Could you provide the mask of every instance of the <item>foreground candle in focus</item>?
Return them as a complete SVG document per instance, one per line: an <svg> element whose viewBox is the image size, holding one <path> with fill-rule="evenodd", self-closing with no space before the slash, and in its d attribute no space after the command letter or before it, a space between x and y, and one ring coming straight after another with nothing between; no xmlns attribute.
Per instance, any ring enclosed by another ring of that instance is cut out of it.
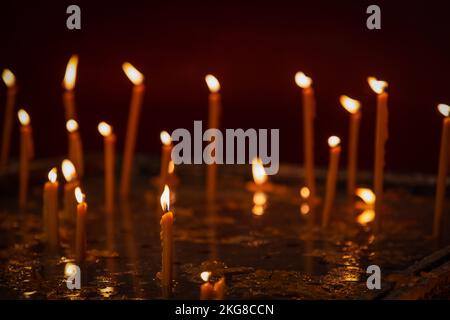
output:
<svg viewBox="0 0 450 320"><path fill-rule="evenodd" d="M343 107L350 113L349 136L348 156L347 171L347 193L351 200L353 199L355 192L357 169L358 148L359 130L361 117L360 106L360 102L347 96L344 95L340 97L340 102Z"/></svg>
<svg viewBox="0 0 450 320"><path fill-rule="evenodd" d="M376 196L375 209L375 231L379 231L381 227L381 221L383 197L383 184L384 178L385 156L385 145L388 138L388 108L387 104L388 98L388 94L384 91L387 86L387 82L378 80L373 77L369 77L368 82L373 91L377 94L377 115L376 126L375 149L374 174L374 191Z"/></svg>
<svg viewBox="0 0 450 320"><path fill-rule="evenodd" d="M302 72L297 72L295 76L295 82L302 89L303 111L303 117L304 125L303 123L304 137L304 155L305 177L306 186L308 187L311 193L311 197L314 201L316 197L315 174L314 169L314 131L315 105L315 100L314 91L312 87L312 79L308 77Z"/></svg>
<svg viewBox="0 0 450 320"><path fill-rule="evenodd" d="M80 178L83 176L84 170L84 162L83 151L80 134L78 128L79 128L78 123L73 119L71 119L66 122L66 128L68 132L68 157L74 165L77 173Z"/></svg>
<svg viewBox="0 0 450 320"><path fill-rule="evenodd" d="M76 232L76 241L75 245L76 251L76 260L78 264L84 262L86 255L86 223L87 205L85 201L85 196L79 187L77 187L74 192L75 197L77 201L77 209Z"/></svg>
<svg viewBox="0 0 450 320"><path fill-rule="evenodd" d="M200 290L200 300L212 300L213 298L214 292L214 288L213 284L209 281L210 275L211 277L211 272L207 271L205 271L200 274L201 279L205 282L201 285Z"/></svg>
<svg viewBox="0 0 450 320"><path fill-rule="evenodd" d="M160 134L160 138L162 143L160 171L160 179L161 191L163 190L164 186L164 185L168 184L167 177L168 177L169 169L169 165L171 157L172 145L172 140L170 134L166 131L162 131Z"/></svg>
<svg viewBox="0 0 450 320"><path fill-rule="evenodd" d="M43 201L43 219L44 231L47 237L48 246L52 250L56 250L59 246L59 230L58 207L58 191L57 172L57 168L52 168L48 174L48 181L44 184Z"/></svg>
<svg viewBox="0 0 450 320"><path fill-rule="evenodd" d="M34 151L32 135L32 129L30 123L30 118L28 114L25 110L21 109L18 112L19 121L21 125L20 132L20 154L19 177L19 208L22 209L26 208L28 187L29 175L29 169L30 159L32 159L34 155Z"/></svg>
<svg viewBox="0 0 450 320"><path fill-rule="evenodd" d="M116 139L115 135L112 131L112 127L105 122L100 122L98 125L98 130L100 134L104 137L104 171L105 205L105 211L109 213L113 212L114 208L114 191L115 179L114 175L115 167L115 143Z"/></svg>
<svg viewBox="0 0 450 320"><path fill-rule="evenodd" d="M330 155L326 186L326 190L324 206L322 217L322 226L327 228L330 217L330 213L334 202L336 187L337 178L339 163L339 159L341 150L340 143L340 138L336 136L331 136L328 140L328 144L330 148Z"/></svg>
<svg viewBox="0 0 450 320"><path fill-rule="evenodd" d="M140 72L129 63L125 62L123 65L123 70L127 76L134 85L130 105L124 153L123 159L120 192L121 196L125 197L129 194L135 147L136 143L136 138L138 130L140 112L145 88L143 83L144 77Z"/></svg>
<svg viewBox="0 0 450 320"><path fill-rule="evenodd" d="M63 217L67 220L75 221L76 213L76 206L77 204L74 192L79 185L75 168L73 164L70 160L66 159L62 161L61 168L66 182L64 188L64 206Z"/></svg>
<svg viewBox="0 0 450 320"><path fill-rule="evenodd" d="M63 97L63 102L65 110L65 118L67 122L71 119L77 119L76 114L75 102L74 91L77 73L78 57L77 55L72 55L67 65L65 74L63 82L63 90L64 88Z"/></svg>
<svg viewBox="0 0 450 320"><path fill-rule="evenodd" d="M160 199L162 209L164 213L162 217L160 222L161 226L161 234L160 232L162 251L162 267L161 278L163 290L167 295L170 295L172 288L172 279L173 240L173 213L169 211L170 199L170 191L168 186L166 185Z"/></svg>
<svg viewBox="0 0 450 320"><path fill-rule="evenodd" d="M438 173L436 181L436 186L435 207L434 212L433 235L434 239L440 237L441 227L442 213L444 208L445 196L446 182L448 170L450 153L450 105L440 104L439 103L438 108L439 112L444 116L443 123L441 141L439 160L438 169Z"/></svg>
<svg viewBox="0 0 450 320"><path fill-rule="evenodd" d="M4 115L4 119L1 150L0 159L0 170L3 170L7 164L9 157L12 130L13 126L14 108L16 97L17 91L16 80L14 74L8 69L4 69L2 73L2 78L7 87L7 96L5 110Z"/></svg>

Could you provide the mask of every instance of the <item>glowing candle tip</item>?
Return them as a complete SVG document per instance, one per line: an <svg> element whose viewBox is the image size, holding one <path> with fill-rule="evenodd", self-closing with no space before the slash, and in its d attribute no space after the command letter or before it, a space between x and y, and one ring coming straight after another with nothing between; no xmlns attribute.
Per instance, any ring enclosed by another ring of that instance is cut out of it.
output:
<svg viewBox="0 0 450 320"><path fill-rule="evenodd" d="M123 70L131 82L135 85L139 85L143 83L144 78L143 74L136 69L131 63L127 62L124 62L122 66Z"/></svg>
<svg viewBox="0 0 450 320"><path fill-rule="evenodd" d="M339 99L341 104L349 113L354 114L358 112L360 108L361 105L359 101L351 98L345 95L341 95Z"/></svg>
<svg viewBox="0 0 450 320"><path fill-rule="evenodd" d="M11 87L15 85L15 77L11 70L7 69L4 69L2 73L2 78L7 87Z"/></svg>
<svg viewBox="0 0 450 320"><path fill-rule="evenodd" d="M171 144L172 142L172 140L170 134L166 131L161 131L160 136L161 142L165 145L167 146Z"/></svg>
<svg viewBox="0 0 450 320"><path fill-rule="evenodd" d="M168 186L166 185L165 184L164 190L161 196L160 200L161 206L164 212L168 212L170 207L170 190Z"/></svg>
<svg viewBox="0 0 450 320"><path fill-rule="evenodd" d="M335 147L339 145L341 141L339 137L335 136L330 136L328 139L328 144L331 148Z"/></svg>
<svg viewBox="0 0 450 320"><path fill-rule="evenodd" d="M77 71L78 59L78 55L72 55L67 65L64 79L63 84L64 82L64 88L67 90L73 90L75 86Z"/></svg>
<svg viewBox="0 0 450 320"><path fill-rule="evenodd" d="M18 118L21 125L25 126L29 125L30 121L30 117L28 113L23 109L20 109L18 112Z"/></svg>
<svg viewBox="0 0 450 320"><path fill-rule="evenodd" d="M112 127L108 124L105 122L100 122L98 125L98 130L101 135L105 137L110 135L112 132Z"/></svg>
<svg viewBox="0 0 450 320"><path fill-rule="evenodd" d="M307 88L309 88L312 84L312 79L304 74L303 72L297 72L295 76L295 81L298 86L304 89Z"/></svg>
<svg viewBox="0 0 450 320"><path fill-rule="evenodd" d="M210 74L209 74L205 76L205 80L210 91L210 92L215 93L219 91L220 89L220 84L217 78L214 76Z"/></svg>

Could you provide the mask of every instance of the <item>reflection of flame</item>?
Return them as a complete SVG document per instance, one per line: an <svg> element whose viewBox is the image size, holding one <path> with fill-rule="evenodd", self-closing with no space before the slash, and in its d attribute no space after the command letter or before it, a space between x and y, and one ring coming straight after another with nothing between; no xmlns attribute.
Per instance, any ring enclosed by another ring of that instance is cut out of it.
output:
<svg viewBox="0 0 450 320"><path fill-rule="evenodd" d="M388 85L388 84L386 81L378 80L374 77L369 77L368 80L369 85L374 92L378 94L381 94L385 89Z"/></svg>
<svg viewBox="0 0 450 320"><path fill-rule="evenodd" d="M161 142L165 145L167 146L171 144L172 142L172 140L170 134L166 131L161 131L160 136Z"/></svg>
<svg viewBox="0 0 450 320"><path fill-rule="evenodd" d="M310 191L308 187L302 187L300 190L300 196L304 199L305 199L309 198L310 194Z"/></svg>
<svg viewBox="0 0 450 320"><path fill-rule="evenodd" d="M98 130L101 135L105 137L110 135L112 132L112 127L108 124L105 122L100 122L98 125Z"/></svg>
<svg viewBox="0 0 450 320"><path fill-rule="evenodd" d="M205 272L201 272L200 276L201 278L204 282L208 282L211 275L211 272L209 271L203 271Z"/></svg>
<svg viewBox="0 0 450 320"><path fill-rule="evenodd" d="M55 183L57 179L57 168L55 167L51 169L48 174L48 178L51 183Z"/></svg>
<svg viewBox="0 0 450 320"><path fill-rule="evenodd" d="M73 119L71 119L66 122L66 127L67 131L71 133L79 129L77 128L79 127L77 121Z"/></svg>
<svg viewBox="0 0 450 320"><path fill-rule="evenodd" d="M340 143L340 138L336 136L330 136L328 140L328 143L331 148L338 146Z"/></svg>
<svg viewBox="0 0 450 320"><path fill-rule="evenodd" d="M252 213L255 215L260 216L264 214L264 206L258 205L254 205L252 209Z"/></svg>
<svg viewBox="0 0 450 320"><path fill-rule="evenodd" d="M445 104L439 104L437 107L440 113L446 117L449 117L450 115L450 106Z"/></svg>
<svg viewBox="0 0 450 320"><path fill-rule="evenodd" d="M205 80L210 91L210 92L215 93L219 91L220 89L220 84L217 78L214 76L210 74L209 74L205 76Z"/></svg>
<svg viewBox="0 0 450 320"><path fill-rule="evenodd" d="M28 113L25 110L21 109L18 111L18 115L19 121L21 124L21 125L25 126L29 125L30 121L30 117Z"/></svg>
<svg viewBox="0 0 450 320"><path fill-rule="evenodd" d="M173 174L175 169L175 165L173 161L171 160L170 159L168 166L168 172L169 174Z"/></svg>
<svg viewBox="0 0 450 320"><path fill-rule="evenodd" d="M8 69L4 69L2 73L2 78L5 83L7 87L11 87L14 86L15 82L15 77L13 73Z"/></svg>
<svg viewBox="0 0 450 320"><path fill-rule="evenodd" d="M253 201L255 205L265 205L267 201L267 197L265 193L263 192L256 192L253 197Z"/></svg>
<svg viewBox="0 0 450 320"><path fill-rule="evenodd" d="M373 205L375 202L376 197L374 193L371 189L367 188L357 188L355 192L357 196L361 198L364 202L365 204L369 205Z"/></svg>
<svg viewBox="0 0 450 320"><path fill-rule="evenodd" d="M310 208L309 204L305 203L303 203L302 205L301 203L300 210L301 214L304 215L308 214L310 212Z"/></svg>
<svg viewBox="0 0 450 320"><path fill-rule="evenodd" d="M71 161L67 159L66 159L62 161L61 169L62 168L63 175L66 181L69 182L73 181L76 177L76 172L75 167Z"/></svg>
<svg viewBox="0 0 450 320"><path fill-rule="evenodd" d="M170 190L168 186L166 185L165 184L164 190L161 196L160 200L161 206L164 212L165 212L169 211L170 199Z"/></svg>
<svg viewBox="0 0 450 320"><path fill-rule="evenodd" d="M143 83L144 78L143 74L138 71L133 65L127 62L124 62L122 66L123 70L131 82L135 85L139 85Z"/></svg>
<svg viewBox="0 0 450 320"><path fill-rule="evenodd" d="M365 225L371 222L375 219L375 211L372 209L365 209L356 219L356 221L361 225Z"/></svg>
<svg viewBox="0 0 450 320"><path fill-rule="evenodd" d="M77 73L78 57L77 55L72 55L67 65L64 80L64 86L66 90L73 90L75 86L76 77Z"/></svg>
<svg viewBox="0 0 450 320"><path fill-rule="evenodd" d="M252 160L252 171L254 182L258 185L260 185L266 182L267 180L267 176L261 159L257 158L256 158Z"/></svg>
<svg viewBox="0 0 450 320"><path fill-rule="evenodd" d="M358 112L360 108L361 105L359 101L351 98L345 95L341 95L339 100L340 100L341 105L350 113L354 114Z"/></svg>
<svg viewBox="0 0 450 320"><path fill-rule="evenodd" d="M304 74L303 72L297 72L295 76L295 81L298 86L305 89L310 87L312 83L312 79Z"/></svg>
<svg viewBox="0 0 450 320"><path fill-rule="evenodd" d="M85 198L85 194L82 192L80 187L76 187L74 193L75 193L75 197L78 203L81 204L83 201L84 203Z"/></svg>

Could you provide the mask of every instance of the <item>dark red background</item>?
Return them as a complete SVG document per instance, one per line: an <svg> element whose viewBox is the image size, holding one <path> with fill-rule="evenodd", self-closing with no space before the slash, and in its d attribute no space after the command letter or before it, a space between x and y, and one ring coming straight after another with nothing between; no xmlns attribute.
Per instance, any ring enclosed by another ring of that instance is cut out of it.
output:
<svg viewBox="0 0 450 320"><path fill-rule="evenodd" d="M147 87L138 142L138 151L157 153L160 147L159 132L180 127L192 128L193 120L207 120L207 89L203 79L206 72L218 76L222 86L224 114L223 126L227 128L281 128L281 160L299 163L302 158L300 93L294 82L295 71L302 70L313 78L317 97L316 146L317 161L322 165L328 160L326 138L332 134L340 135L346 143L348 115L338 104L338 95L347 94L361 100L363 104L360 157L361 167L372 168L375 112L375 96L368 87L365 77L373 75L389 82L390 102L390 136L387 148L387 170L436 172L442 118L436 111L437 102L450 103L450 6L444 1L413 2L409 1L376 1L382 7L382 30L371 31L366 28L366 7L374 2L362 1L297 1L287 2L269 1L179 2L154 3L147 1L61 1L57 3L45 2L1 1L0 68L8 67L16 74L20 88L19 103L31 112L38 156L62 155L67 147L61 100L61 83L68 58L78 52L80 59L76 91L82 137L87 150L101 150L102 141L96 131L96 124L102 120L112 123L118 135L121 148L127 118L131 84L122 72L121 63L129 61L145 74ZM82 8L82 31L66 30L66 6L77 3ZM0 85L0 105L4 105L5 87ZM17 135L12 152L17 155Z"/></svg>

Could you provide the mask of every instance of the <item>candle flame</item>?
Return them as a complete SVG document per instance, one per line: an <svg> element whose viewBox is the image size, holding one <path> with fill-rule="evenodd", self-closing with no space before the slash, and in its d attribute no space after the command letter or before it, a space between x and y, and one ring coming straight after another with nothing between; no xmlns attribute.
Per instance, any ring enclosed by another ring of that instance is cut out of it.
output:
<svg viewBox="0 0 450 320"><path fill-rule="evenodd" d="M252 213L257 216L260 216L264 214L264 206L260 205L254 205L252 208Z"/></svg>
<svg viewBox="0 0 450 320"><path fill-rule="evenodd" d="M330 136L328 139L328 144L331 148L335 147L339 145L341 141L339 137L337 136Z"/></svg>
<svg viewBox="0 0 450 320"><path fill-rule="evenodd" d="M255 205L259 205L261 206L265 205L267 201L267 197L265 193L263 192L255 192L253 196L253 202Z"/></svg>
<svg viewBox="0 0 450 320"><path fill-rule="evenodd" d="M160 200L161 206L164 212L168 212L169 211L170 203L170 190L168 186L166 185L165 184L164 190L161 196Z"/></svg>
<svg viewBox="0 0 450 320"><path fill-rule="evenodd" d="M73 90L75 86L77 71L78 59L78 55L72 55L68 62L63 83L64 83L64 88L67 90Z"/></svg>
<svg viewBox="0 0 450 320"><path fill-rule="evenodd" d="M160 136L161 142L164 143L162 144L167 146L169 145L173 142L172 141L170 134L166 131L161 131Z"/></svg>
<svg viewBox="0 0 450 320"><path fill-rule="evenodd" d="M124 62L122 66L123 70L129 79L134 85L139 85L143 83L144 78L143 74L138 71L133 65L128 62Z"/></svg>
<svg viewBox="0 0 450 320"><path fill-rule="evenodd" d="M101 135L105 137L110 135L112 132L112 127L108 124L105 122L100 122L98 125L98 130Z"/></svg>
<svg viewBox="0 0 450 320"><path fill-rule="evenodd" d="M78 130L78 122L76 120L72 119L71 119L66 122L66 128L68 132L72 133Z"/></svg>
<svg viewBox="0 0 450 320"><path fill-rule="evenodd" d="M75 167L71 161L67 159L65 159L64 161L63 159L61 166L64 178L65 178L66 182L70 182L74 180L76 177L76 171Z"/></svg>
<svg viewBox="0 0 450 320"><path fill-rule="evenodd" d="M200 277L204 282L208 282L210 277L212 273L209 271L203 271L202 273L201 271Z"/></svg>
<svg viewBox="0 0 450 320"><path fill-rule="evenodd" d="M169 174L173 174L175 170L175 165L173 161L171 160L170 159L168 166L168 172Z"/></svg>
<svg viewBox="0 0 450 320"><path fill-rule="evenodd" d="M15 77L13 73L8 69L4 69L2 73L2 78L7 87L11 87L15 85Z"/></svg>
<svg viewBox="0 0 450 320"><path fill-rule="evenodd" d="M356 195L363 200L365 204L369 205L373 205L375 203L376 197L374 193L371 189L367 188L357 188L355 192Z"/></svg>
<svg viewBox="0 0 450 320"><path fill-rule="evenodd" d="M312 79L304 74L303 72L297 72L295 75L295 81L298 86L304 89L307 88L309 88L312 84Z"/></svg>
<svg viewBox="0 0 450 320"><path fill-rule="evenodd" d="M252 160L252 172L254 181L257 185L261 185L267 181L267 176L261 159L260 158L256 158Z"/></svg>
<svg viewBox="0 0 450 320"><path fill-rule="evenodd" d="M375 211L372 209L365 209L356 219L356 221L361 225L365 225L371 222L375 219Z"/></svg>
<svg viewBox="0 0 450 320"><path fill-rule="evenodd" d="M205 76L205 80L209 89L211 93L215 93L219 91L220 89L220 84L217 78L214 76L210 74L209 74Z"/></svg>
<svg viewBox="0 0 450 320"><path fill-rule="evenodd" d="M51 183L55 183L57 179L57 169L58 168L54 167L49 171L48 176L48 178Z"/></svg>
<svg viewBox="0 0 450 320"><path fill-rule="evenodd" d="M18 112L18 118L21 125L25 126L29 125L30 121L30 117L28 113L23 109L20 109Z"/></svg>
<svg viewBox="0 0 450 320"><path fill-rule="evenodd" d="M349 113L354 114L358 112L360 108L361 105L359 101L351 98L345 95L341 95L339 99L341 104Z"/></svg>
<svg viewBox="0 0 450 320"><path fill-rule="evenodd" d="M374 92L378 94L379 94L383 93L388 84L386 81L378 80L374 77L368 77L368 81L369 85Z"/></svg>
<svg viewBox="0 0 450 320"><path fill-rule="evenodd" d="M300 190L300 194L303 199L305 199L309 198L310 194L310 189L307 187L302 187Z"/></svg>
<svg viewBox="0 0 450 320"><path fill-rule="evenodd" d="M67 263L66 264L64 270L65 277L69 278L70 277L76 275L77 271L77 268L75 264L69 262Z"/></svg>
<svg viewBox="0 0 450 320"><path fill-rule="evenodd" d="M445 104L439 104L437 107L439 112L446 117L449 117L450 115L450 106Z"/></svg>
<svg viewBox="0 0 450 320"><path fill-rule="evenodd" d="M302 205L301 203L300 210L301 214L304 215L308 214L310 212L310 208L309 204L305 203L303 203Z"/></svg>
<svg viewBox="0 0 450 320"><path fill-rule="evenodd" d="M75 193L75 197L77 201L78 205L79 204L83 203L85 199L85 195L82 191L80 187L76 187L74 193Z"/></svg>

